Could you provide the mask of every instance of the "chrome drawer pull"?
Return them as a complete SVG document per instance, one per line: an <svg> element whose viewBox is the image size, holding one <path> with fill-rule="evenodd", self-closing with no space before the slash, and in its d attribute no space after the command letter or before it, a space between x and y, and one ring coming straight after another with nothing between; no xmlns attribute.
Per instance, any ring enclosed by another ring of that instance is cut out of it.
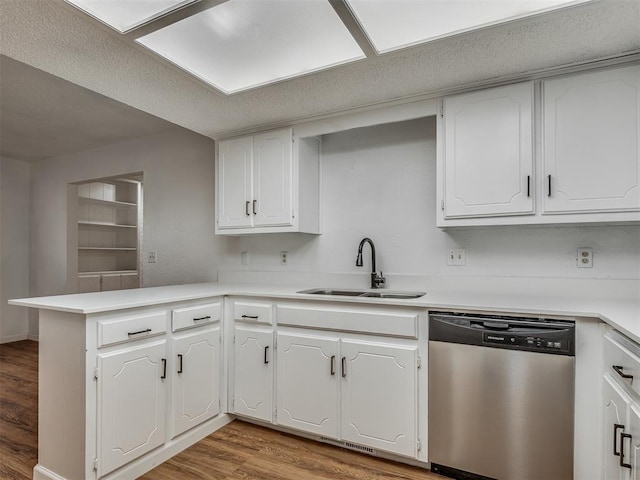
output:
<svg viewBox="0 0 640 480"><path fill-rule="evenodd" d="M141 334L143 334L149 333L153 330L149 328L147 328L147 329L134 332L128 332L127 334L129 337Z"/></svg>
<svg viewBox="0 0 640 480"><path fill-rule="evenodd" d="M193 318L193 322L196 322L211 319L211 316L209 315L206 316L197 318Z"/></svg>
<svg viewBox="0 0 640 480"><path fill-rule="evenodd" d="M615 372L621 377L627 379L633 379L633 375L625 374L623 371L624 366L613 365L612 367Z"/></svg>

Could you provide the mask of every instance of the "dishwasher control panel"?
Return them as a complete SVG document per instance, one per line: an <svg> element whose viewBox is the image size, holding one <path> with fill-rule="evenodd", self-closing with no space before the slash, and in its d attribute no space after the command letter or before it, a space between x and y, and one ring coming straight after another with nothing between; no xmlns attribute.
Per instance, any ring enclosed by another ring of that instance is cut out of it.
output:
<svg viewBox="0 0 640 480"><path fill-rule="evenodd" d="M545 336L535 335L510 335L498 334L490 332L483 332L483 343L488 344L503 344L524 347L529 350L550 351L569 352L569 343L568 339L556 338L545 338Z"/></svg>
<svg viewBox="0 0 640 480"><path fill-rule="evenodd" d="M429 316L429 340L507 349L529 351L550 354L575 356L575 322L540 318L516 317L501 315L473 314L446 312L431 312Z"/></svg>

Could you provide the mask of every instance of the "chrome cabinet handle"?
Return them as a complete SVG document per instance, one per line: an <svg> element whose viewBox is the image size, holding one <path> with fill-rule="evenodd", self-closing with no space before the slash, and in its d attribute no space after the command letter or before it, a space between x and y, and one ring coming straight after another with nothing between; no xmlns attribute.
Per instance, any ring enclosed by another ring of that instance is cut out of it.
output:
<svg viewBox="0 0 640 480"><path fill-rule="evenodd" d="M633 375L627 374L626 375L623 371L624 366L612 365L613 370L621 377L625 379L633 379Z"/></svg>
<svg viewBox="0 0 640 480"><path fill-rule="evenodd" d="M619 466L631 469L632 467L633 466L629 463L625 463L624 460L624 439L627 438L630 440L631 445L632 435L624 433L621 433L620 438L620 442L621 446L620 451L620 459Z"/></svg>
<svg viewBox="0 0 640 480"><path fill-rule="evenodd" d="M624 425L620 424L614 424L613 427L613 455L616 456L620 456L620 452L618 451L617 444L618 435L617 434L618 429L624 429Z"/></svg>
<svg viewBox="0 0 640 480"><path fill-rule="evenodd" d="M179 368L177 372L179 374L183 373L183 355L181 354L176 355L178 356L179 364Z"/></svg>

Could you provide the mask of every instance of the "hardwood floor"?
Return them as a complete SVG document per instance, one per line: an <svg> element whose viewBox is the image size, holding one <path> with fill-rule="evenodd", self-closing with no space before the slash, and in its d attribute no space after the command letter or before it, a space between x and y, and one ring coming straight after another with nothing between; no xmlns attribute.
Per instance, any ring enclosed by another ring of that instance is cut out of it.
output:
<svg viewBox="0 0 640 480"><path fill-rule="evenodd" d="M38 344L32 341L22 341L0 345L0 480L28 480L32 478L32 471L37 462L37 416Z"/></svg>
<svg viewBox="0 0 640 480"><path fill-rule="evenodd" d="M388 461L336 447L311 441L240 421L234 421L141 477L144 480L380 480L384 479L407 480L435 480L445 479L426 470ZM37 342L24 341L0 345L0 480L31 480L33 468L37 462Z"/></svg>

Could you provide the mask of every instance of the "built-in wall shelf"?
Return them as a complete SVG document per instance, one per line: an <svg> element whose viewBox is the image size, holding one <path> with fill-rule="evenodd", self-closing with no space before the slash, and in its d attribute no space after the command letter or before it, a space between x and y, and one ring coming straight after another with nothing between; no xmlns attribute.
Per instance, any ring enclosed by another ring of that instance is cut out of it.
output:
<svg viewBox="0 0 640 480"><path fill-rule="evenodd" d="M116 178L88 182L78 185L77 202L77 279L79 292L87 292L128 288L134 288L140 286L139 265L141 212L139 208L142 185L140 179Z"/></svg>
<svg viewBox="0 0 640 480"><path fill-rule="evenodd" d="M96 227L121 228L125 228L136 229L138 225L117 224L102 222L100 222L78 221L79 226L88 226L88 227L92 226Z"/></svg>
<svg viewBox="0 0 640 480"><path fill-rule="evenodd" d="M137 248L133 247L78 247L78 250L81 251L85 250L90 251L137 251Z"/></svg>

